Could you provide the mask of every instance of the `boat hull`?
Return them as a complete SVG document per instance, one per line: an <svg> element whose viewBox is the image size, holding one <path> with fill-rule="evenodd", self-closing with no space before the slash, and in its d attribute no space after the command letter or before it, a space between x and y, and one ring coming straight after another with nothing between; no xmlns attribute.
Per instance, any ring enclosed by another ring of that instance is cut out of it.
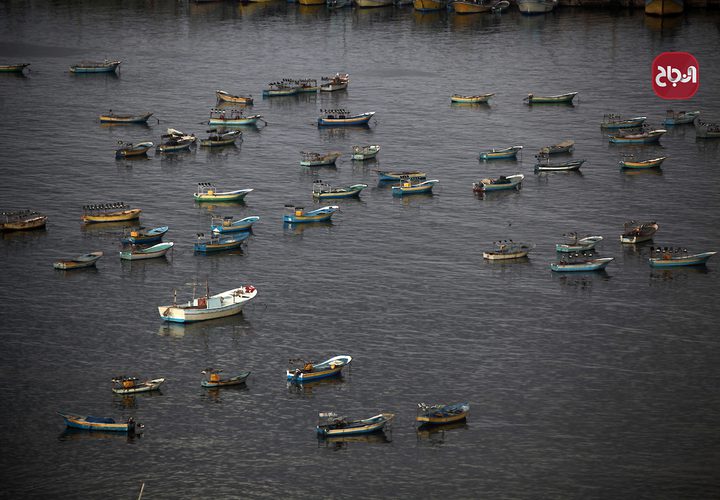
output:
<svg viewBox="0 0 720 500"><path fill-rule="evenodd" d="M656 168L661 166L664 161L668 157L659 158L637 162L631 161L620 161L619 164L621 168L630 169L643 169Z"/></svg>
<svg viewBox="0 0 720 500"><path fill-rule="evenodd" d="M247 292L245 287L240 287L209 298L213 300L222 296L225 299L219 303L223 304L229 300L229 304L209 309L191 308L179 307L171 305L158 307L158 311L162 319L170 322L185 323L209 320L240 314L245 304L257 295L257 290L253 289L251 292ZM242 293L242 295L233 295L234 292Z"/></svg>
<svg viewBox="0 0 720 500"><path fill-rule="evenodd" d="M716 254L718 252L706 252L704 253L680 257L676 257L668 259L658 258L652 258L648 259L649 265L655 268L666 268L675 267L694 266L705 265L709 258Z"/></svg>
<svg viewBox="0 0 720 500"><path fill-rule="evenodd" d="M602 241L602 237L596 237L598 238L592 239L585 243L567 244L556 244L556 251L565 253L586 251L593 250L598 243Z"/></svg>
<svg viewBox="0 0 720 500"><path fill-rule="evenodd" d="M128 124L146 123L153 113L147 113L147 114L135 116L124 116L104 115L100 115L99 119L101 123Z"/></svg>
<svg viewBox="0 0 720 500"><path fill-rule="evenodd" d="M173 242L166 243L162 243L149 248L138 251L121 251L119 254L120 258L124 260L141 260L164 257L174 246Z"/></svg>
<svg viewBox="0 0 720 500"><path fill-rule="evenodd" d="M635 244L644 242L652 240L659 227L656 223L653 226L646 230L639 233L633 233L621 234L620 239L621 243L630 244Z"/></svg>
<svg viewBox="0 0 720 500"><path fill-rule="evenodd" d="M120 60L112 63L102 65L94 66L82 66L78 65L70 67L70 73L111 73L116 71L120 64Z"/></svg>
<svg viewBox="0 0 720 500"><path fill-rule="evenodd" d="M241 247L242 243L245 239L216 243L198 243L194 244L194 251L200 253L209 253L229 250L234 249Z"/></svg>
<svg viewBox="0 0 720 500"><path fill-rule="evenodd" d="M451 96L451 102L456 103L472 104L483 103L487 103L494 94L489 94L473 96L462 96L457 94ZM452 5L456 5L456 10L458 2L456 2Z"/></svg>
<svg viewBox="0 0 720 500"><path fill-rule="evenodd" d="M434 0L414 0L413 5L414 9L421 12L426 12L437 11L446 9L446 2L442 1Z"/></svg>
<svg viewBox="0 0 720 500"><path fill-rule="evenodd" d="M0 223L0 231L17 231L30 230L42 228L46 226L47 220L47 216L39 216L24 220L10 221L4 223Z"/></svg>
<svg viewBox="0 0 720 500"><path fill-rule="evenodd" d="M219 193L194 193L193 196L196 202L236 202L243 201L252 189L249 190L242 190L241 192Z"/></svg>
<svg viewBox="0 0 720 500"><path fill-rule="evenodd" d="M581 263L572 264L552 263L550 266L552 271L557 272L573 272L596 271L604 269L608 264L614 260L614 258L603 258Z"/></svg>
<svg viewBox="0 0 720 500"><path fill-rule="evenodd" d="M694 111L690 112L686 112L679 116L668 117L661 123L665 126L671 126L683 124L687 124L691 123L700 115L700 111Z"/></svg>
<svg viewBox="0 0 720 500"><path fill-rule="evenodd" d="M490 12L493 8L488 4L481 4L473 2L460 1L452 2L452 6L455 13L460 14L474 14L479 13ZM452 101L455 102L487 102L487 100L479 100L477 101Z"/></svg>
<svg viewBox="0 0 720 500"><path fill-rule="evenodd" d="M330 220L334 212L332 213L320 214L309 216L299 216L292 214L285 214L283 219L285 223L300 223L321 222Z"/></svg>
<svg viewBox="0 0 720 500"><path fill-rule="evenodd" d="M696 137L701 138L720 138L720 125L716 124L702 123L698 117L693 121L696 132Z"/></svg>
<svg viewBox="0 0 720 500"><path fill-rule="evenodd" d="M308 373L302 373L297 376L291 371L286 371L286 376L287 380L297 383L301 383L315 381L323 379L340 375L345 365L332 369L324 370L316 372Z"/></svg>
<svg viewBox="0 0 720 500"><path fill-rule="evenodd" d="M514 147L501 150L494 151L484 151L479 154L479 159L484 160L507 159L512 159L516 158L518 153L522 148L520 147Z"/></svg>
<svg viewBox="0 0 720 500"><path fill-rule="evenodd" d="M126 221L138 219L142 210L140 209L132 209L128 210L125 210L121 212L117 212L97 215L86 214L81 217L84 223L100 223L113 222Z"/></svg>
<svg viewBox="0 0 720 500"><path fill-rule="evenodd" d="M341 192L313 192L313 197L319 199L328 199L360 197L359 196L364 187Z"/></svg>
<svg viewBox="0 0 720 500"><path fill-rule="evenodd" d="M216 96L219 101L249 105L253 105L253 99L250 97L234 96L216 91Z"/></svg>
<svg viewBox="0 0 720 500"><path fill-rule="evenodd" d="M148 392L158 390L165 380L164 378L160 378L144 382L140 385L130 388L123 388L113 387L112 391L117 394L132 394L137 393Z"/></svg>
<svg viewBox="0 0 720 500"><path fill-rule="evenodd" d="M319 117L317 123L319 127L356 126L363 125L367 125L370 120L374 115L374 112L370 112L358 116L346 118L333 118Z"/></svg>
<svg viewBox="0 0 720 500"><path fill-rule="evenodd" d="M626 144L642 144L655 143L659 142L661 136L667 131L663 130L662 131L652 132L645 134L641 136L609 136L609 143Z"/></svg>
<svg viewBox="0 0 720 500"><path fill-rule="evenodd" d="M69 261L59 261L54 263L53 266L55 269L64 270L70 270L86 268L95 266L98 259L93 260L85 262Z"/></svg>
<svg viewBox="0 0 720 500"><path fill-rule="evenodd" d="M386 425L392 419L394 415L388 414L383 414L355 423L351 427L337 428L317 427L316 430L319 435L325 437L347 436L365 434L381 431Z"/></svg>
<svg viewBox="0 0 720 500"><path fill-rule="evenodd" d="M27 64L5 65L0 65L0 73L22 73L25 67L29 66L31 64Z"/></svg>
<svg viewBox="0 0 720 500"><path fill-rule="evenodd" d="M577 92L570 93L556 96L528 96L526 99L529 104L550 104L567 103L571 103L577 94Z"/></svg>
<svg viewBox="0 0 720 500"><path fill-rule="evenodd" d="M537 171L574 171L579 170L585 161L586 160L579 160L575 161L565 162L561 164L536 164L535 169Z"/></svg>
<svg viewBox="0 0 720 500"><path fill-rule="evenodd" d="M393 196L403 196L419 194L431 193L434 185L427 185L429 186L415 187L410 187L392 186L392 192Z"/></svg>
<svg viewBox="0 0 720 500"><path fill-rule="evenodd" d="M201 386L205 388L216 388L232 386L244 384L249 376L251 372L245 372L240 375L232 378L215 382L204 380L201 381Z"/></svg>
<svg viewBox="0 0 720 500"><path fill-rule="evenodd" d="M420 422L423 425L439 425L462 421L466 420L470 412L470 406L464 403L459 409L458 413L447 415L440 415L436 413L443 413L441 412L435 412L435 415L420 415L416 416L416 422Z"/></svg>
<svg viewBox="0 0 720 500"><path fill-rule="evenodd" d="M101 431L122 432L126 433L135 431L135 426L124 423L101 423L89 422L85 420L85 417L61 414L65 422L66 426L79 429Z"/></svg>
<svg viewBox="0 0 720 500"><path fill-rule="evenodd" d="M522 251L512 252L508 253L488 252L483 252L483 258L487 260L504 260L517 259L522 258L527 256L530 250L524 250Z"/></svg>
<svg viewBox="0 0 720 500"><path fill-rule="evenodd" d="M251 230L254 223L261 219L256 216L252 216L235 222L228 226L218 225L211 225L211 230L215 233L223 234L230 233L249 231Z"/></svg>
<svg viewBox="0 0 720 500"><path fill-rule="evenodd" d="M260 120L261 116L256 116L239 119L225 119L227 120L211 118L208 123L209 125L214 126L245 126L254 125Z"/></svg>
<svg viewBox="0 0 720 500"><path fill-rule="evenodd" d="M263 97L268 97L287 96L294 95L298 94L298 88L289 88L287 89L281 89L273 90L267 89L263 90ZM320 5L325 3L324 1L315 5Z"/></svg>

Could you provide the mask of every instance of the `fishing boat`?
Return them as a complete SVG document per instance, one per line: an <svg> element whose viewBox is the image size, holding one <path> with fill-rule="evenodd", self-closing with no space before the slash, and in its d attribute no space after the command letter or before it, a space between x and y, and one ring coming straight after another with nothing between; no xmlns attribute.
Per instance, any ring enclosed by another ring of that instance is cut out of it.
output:
<svg viewBox="0 0 720 500"><path fill-rule="evenodd" d="M181 151L188 151L193 144L198 140L194 135L188 135L174 129L168 129L166 134L161 135L162 142L156 148L157 151L161 153L173 153Z"/></svg>
<svg viewBox="0 0 720 500"><path fill-rule="evenodd" d="M467 95L453 94L451 97L451 102L455 103L470 104L487 103L491 97L495 95L494 93L487 93L489 94ZM467 3L473 3L471 2L453 2L453 5Z"/></svg>
<svg viewBox="0 0 720 500"><path fill-rule="evenodd" d="M371 118L375 115L375 111L366 112L359 114L352 114L350 111L342 109L336 109L332 110L321 110L322 115L317 120L318 127L331 126L358 126L367 125Z"/></svg>
<svg viewBox="0 0 720 500"><path fill-rule="evenodd" d="M594 258L592 254L579 253L577 254L568 254L561 259L560 261L551 263L550 266L551 270L557 272L576 272L597 271L602 270L615 259L613 257L599 258Z"/></svg>
<svg viewBox="0 0 720 500"><path fill-rule="evenodd" d="M362 434L367 434L383 430L387 424L393 420L395 415L391 413L382 413L366 419L360 420L350 420L345 417L342 417L333 412L321 412L319 415L318 424L316 428L317 434L322 437L329 437L346 436Z"/></svg>
<svg viewBox="0 0 720 500"><path fill-rule="evenodd" d="M299 383L309 382L340 375L342 370L352 362L352 357L348 355L338 355L320 363L316 363L302 359L290 359L288 365L286 372L286 377L288 381Z"/></svg>
<svg viewBox="0 0 720 500"><path fill-rule="evenodd" d="M566 153L572 152L575 142L571 140L565 140L555 144L543 147L539 150L539 154L548 155Z"/></svg>
<svg viewBox="0 0 720 500"><path fill-rule="evenodd" d="M12 211L4 211L0 212L0 232L7 231L15 231L30 230L44 228L47 222L47 217L39 212L32 210L16 210Z"/></svg>
<svg viewBox="0 0 720 500"><path fill-rule="evenodd" d="M193 195L195 201L200 202L242 202L247 194L255 190L251 188L227 191L219 191L213 183L209 182L202 182L198 184L197 191Z"/></svg>
<svg viewBox="0 0 720 500"><path fill-rule="evenodd" d="M413 0L413 5L414 9L420 12L428 12L444 10L447 8L447 0Z"/></svg>
<svg viewBox="0 0 720 500"><path fill-rule="evenodd" d="M210 135L206 138L200 140L200 147L214 147L225 146L234 144L238 139L242 140L242 132L238 130L222 131L216 129L207 130Z"/></svg>
<svg viewBox="0 0 720 500"><path fill-rule="evenodd" d="M106 114L102 114L98 117L101 123L121 124L134 124L147 123L147 121L154 113L146 113L138 115L122 114L117 114L110 111Z"/></svg>
<svg viewBox="0 0 720 500"><path fill-rule="evenodd" d="M0 65L0 73L22 73L24 69L30 65L30 63L18 63L20 64Z"/></svg>
<svg viewBox="0 0 720 500"><path fill-rule="evenodd" d="M483 253L483 258L489 260L503 260L516 259L526 257L531 250L536 246L532 243L513 242L513 240L500 240L494 243L494 249L485 251Z"/></svg>
<svg viewBox="0 0 720 500"><path fill-rule="evenodd" d="M714 251L697 254L689 254L686 248L665 248L658 247L657 249L651 248L651 256L648 260L650 267L662 268L688 266L694 266L705 265L709 258L718 253Z"/></svg>
<svg viewBox="0 0 720 500"><path fill-rule="evenodd" d="M500 176L496 179L486 178L474 183L473 184L473 192L486 192L513 189L520 190L524 176L523 174L515 174L517 175L505 176Z"/></svg>
<svg viewBox="0 0 720 500"><path fill-rule="evenodd" d="M451 404L440 404L430 405L423 403L417 404L417 410L416 421L420 422L424 425L429 425L446 424L465 420L469 414L470 410L470 405L466 402Z"/></svg>
<svg viewBox="0 0 720 500"><path fill-rule="evenodd" d="M70 67L70 73L108 73L115 72L121 63L121 61L112 61L107 59L102 62L96 62L86 61Z"/></svg>
<svg viewBox="0 0 720 500"><path fill-rule="evenodd" d="M642 242L651 240L660 226L654 221L646 222L638 222L633 220L625 223L624 226L624 230L620 237L621 243L632 244L640 243Z"/></svg>
<svg viewBox="0 0 720 500"><path fill-rule="evenodd" d="M131 394L159 390L160 386L165 382L166 378L159 378L150 380L140 381L137 377L125 376L117 376L112 379L113 384L112 391L117 394Z"/></svg>
<svg viewBox="0 0 720 500"><path fill-rule="evenodd" d="M159 243L146 248L132 248L129 250L120 251L119 255L121 260L140 260L163 257L173 248L174 244L173 242L165 242L163 243Z"/></svg>
<svg viewBox="0 0 720 500"><path fill-rule="evenodd" d="M580 238L577 232L570 232L570 233L562 235L566 237L566 242L556 244L556 251L566 253L588 251L594 249L597 243L603 240L603 236L587 236Z"/></svg>
<svg viewBox="0 0 720 500"><path fill-rule="evenodd" d="M343 90L347 89L349 82L349 74L345 73L337 73L333 76L327 77L322 77L321 81L323 82L320 87L320 91L325 92L329 92Z"/></svg>
<svg viewBox="0 0 720 500"><path fill-rule="evenodd" d="M115 156L117 159L145 155L148 150L154 146L154 143L150 141L142 142L136 144L119 141L120 147L115 150Z"/></svg>
<svg viewBox="0 0 720 500"><path fill-rule="evenodd" d="M272 82L268 84L268 88L263 90L262 97L268 97L285 96L294 95L298 94L298 89L293 80L285 79L278 82ZM324 0L318 4L322 4L326 1Z"/></svg>
<svg viewBox="0 0 720 500"><path fill-rule="evenodd" d="M237 220L230 216L224 217L213 217L211 220L211 231L214 233L224 234L251 230L254 223L260 220L260 216L250 216Z"/></svg>
<svg viewBox="0 0 720 500"><path fill-rule="evenodd" d="M440 181L436 179L428 180L414 184L411 179L401 179L401 184L391 187L392 195L395 196L402 196L418 194L431 193L434 185Z"/></svg>
<svg viewBox="0 0 720 500"><path fill-rule="evenodd" d="M564 94L547 96L537 96L530 92L524 99L529 104L544 104L567 103L571 103L578 92L572 92Z"/></svg>
<svg viewBox="0 0 720 500"><path fill-rule="evenodd" d="M402 179L415 180L421 180L426 179L426 173L421 171L416 170L406 171L396 171L376 170L372 170L378 174L378 179L380 182L387 181L397 181Z"/></svg>
<svg viewBox="0 0 720 500"><path fill-rule="evenodd" d="M658 142L661 136L668 131L664 129L655 129L636 133L613 135L608 136L610 143L631 144L645 143L654 143Z"/></svg>
<svg viewBox="0 0 720 500"><path fill-rule="evenodd" d="M535 165L535 171L575 171L579 170L586 160L585 159L577 160L571 160L563 162L555 162L557 163L550 162L549 156L545 155L536 155L537 161Z"/></svg>
<svg viewBox="0 0 720 500"><path fill-rule="evenodd" d="M206 375L205 379L201 381L201 386L207 388L215 388L240 385L245 383L251 372L247 371L241 372L235 376L227 378L221 378L220 374L222 370L211 368L207 368L200 373Z"/></svg>
<svg viewBox="0 0 720 500"><path fill-rule="evenodd" d="M58 413L63 418L67 427L87 430L100 431L122 432L130 434L135 434L141 432L143 425L135 422L134 418L130 417L123 423L118 423L111 417L79 416L70 414Z"/></svg>
<svg viewBox="0 0 720 500"><path fill-rule="evenodd" d="M628 159L621 159L619 162L619 167L627 169L642 169L657 168L661 167L662 163L668 158L664 156L646 160L638 161L634 161L634 155L630 154L626 155L623 155L623 157Z"/></svg>
<svg viewBox="0 0 720 500"><path fill-rule="evenodd" d="M337 206L327 206L314 210L306 212L303 206L285 205L286 211L283 217L284 223L297 223L320 222L331 220L332 215L340 208Z"/></svg>
<svg viewBox="0 0 720 500"><path fill-rule="evenodd" d="M321 89L316 79L300 79L295 81L295 85L297 89L298 93L316 93Z"/></svg>
<svg viewBox="0 0 720 500"><path fill-rule="evenodd" d="M355 5L360 8L375 8L393 6L393 0L354 0Z"/></svg>
<svg viewBox="0 0 720 500"><path fill-rule="evenodd" d="M252 96L240 96L229 94L228 92L221 90L216 90L215 92L218 102L227 102L239 104L250 105L254 103Z"/></svg>
<svg viewBox="0 0 720 500"><path fill-rule="evenodd" d="M523 146L512 146L505 148L498 149L494 149L487 151L481 151L479 154L479 159L483 160L506 159L516 158L519 151L523 149Z"/></svg>
<svg viewBox="0 0 720 500"><path fill-rule="evenodd" d="M678 15L682 13L684 9L684 0L645 0L645 13L649 15L658 16Z"/></svg>
<svg viewBox="0 0 720 500"><path fill-rule="evenodd" d="M698 116L693 122L696 132L696 138L720 138L720 123L709 123L701 121Z"/></svg>
<svg viewBox="0 0 720 500"><path fill-rule="evenodd" d="M558 3L558 0L518 0L517 3L521 14L526 15L537 15L547 13L552 11Z"/></svg>
<svg viewBox="0 0 720 500"><path fill-rule="evenodd" d="M604 114L600 127L606 129L613 129L636 128L641 127L648 117L643 116L638 116L631 118L624 118L619 114Z"/></svg>
<svg viewBox="0 0 720 500"><path fill-rule="evenodd" d="M299 165L307 167L335 165L336 161L343 154L340 152L331 152L323 154L319 153L301 151L302 157Z"/></svg>
<svg viewBox="0 0 720 500"><path fill-rule="evenodd" d="M86 223L94 223L117 222L133 220L138 219L142 210L138 208L131 208L123 202L116 202L112 203L87 205L83 206L83 214L80 219Z"/></svg>
<svg viewBox="0 0 720 500"><path fill-rule="evenodd" d="M131 230L128 234L127 231L120 240L122 244L145 244L159 242L170 228L167 226L161 226L147 230L143 227Z"/></svg>
<svg viewBox="0 0 720 500"><path fill-rule="evenodd" d="M245 304L257 295L257 289L251 285L246 285L210 296L208 286L206 281L205 294L195 298L195 288L193 292L193 299L187 302L178 304L176 298L176 291L174 291L173 301L172 305L163 305L158 307L158 311L162 319L166 321L183 323L207 320L225 317L241 313Z"/></svg>
<svg viewBox="0 0 720 500"><path fill-rule="evenodd" d="M369 186L366 184L358 184L342 187L333 187L319 179L313 182L312 193L313 198L319 199L342 198L359 197L361 191Z"/></svg>
<svg viewBox="0 0 720 500"><path fill-rule="evenodd" d="M197 142L197 137L193 134L187 134L179 130L172 128L167 128L166 133L161 136L162 139L172 138L186 140L193 142Z"/></svg>
<svg viewBox="0 0 720 500"><path fill-rule="evenodd" d="M84 268L95 266L96 262L103 256L103 252L92 252L90 253L81 255L70 259L58 261L53 264L53 268L61 270L68 270Z"/></svg>
<svg viewBox="0 0 720 500"><path fill-rule="evenodd" d="M198 253L210 253L235 249L240 248L243 242L250 236L250 232L240 232L227 236L217 233L213 233L207 236L203 233L197 233L197 239L194 245L194 251Z"/></svg>
<svg viewBox="0 0 720 500"><path fill-rule="evenodd" d="M353 160L362 161L375 158L380 150L380 145L367 145L363 146L354 145L352 148L352 154L351 159Z"/></svg>
<svg viewBox="0 0 720 500"><path fill-rule="evenodd" d="M255 125L258 121L262 119L262 115L257 114L249 116L245 116L242 110L238 109L217 109L213 108L210 112L210 118L207 125L216 126L244 126Z"/></svg>
<svg viewBox="0 0 720 500"><path fill-rule="evenodd" d="M665 126L673 126L675 125L692 123L700 114L700 111L678 111L676 112L671 109L666 111L666 116L661 124Z"/></svg>
<svg viewBox="0 0 720 500"><path fill-rule="evenodd" d="M460 0L456 1L453 1L450 5L456 14L471 14L489 12L492 10L492 5L488 2L483 2L483 0ZM487 102L485 101L476 101L479 102Z"/></svg>

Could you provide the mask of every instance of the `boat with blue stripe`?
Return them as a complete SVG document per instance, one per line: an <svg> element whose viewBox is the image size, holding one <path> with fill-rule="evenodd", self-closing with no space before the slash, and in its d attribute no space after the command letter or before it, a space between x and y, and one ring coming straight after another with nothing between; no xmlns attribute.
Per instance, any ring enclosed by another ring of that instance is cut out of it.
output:
<svg viewBox="0 0 720 500"><path fill-rule="evenodd" d="M519 145L505 148L493 149L486 151L481 151L479 155L479 159L484 160L505 159L516 158L519 151L523 149L523 146Z"/></svg>
<svg viewBox="0 0 720 500"><path fill-rule="evenodd" d="M700 111L680 111L676 112L672 110L667 110L666 117L661 124L664 126L672 126L682 124L688 124L693 122L700 115Z"/></svg>
<svg viewBox="0 0 720 500"><path fill-rule="evenodd" d="M588 236L580 238L577 232L572 232L564 235L568 240L564 243L560 243L556 244L556 251L564 253L588 251L594 249L598 242L603 241L603 237L598 235L594 236Z"/></svg>
<svg viewBox="0 0 720 500"><path fill-rule="evenodd" d="M348 186L338 187L333 187L329 184L319 179L313 182L312 194L313 198L322 199L329 199L359 197L362 190L369 186L366 184L356 184Z"/></svg>
<svg viewBox="0 0 720 500"><path fill-rule="evenodd" d="M344 109L335 109L331 110L320 110L324 114L317 119L318 127L333 126L367 126L371 118L376 114L374 111L366 112L359 114L353 114L349 111Z"/></svg>
<svg viewBox="0 0 720 500"><path fill-rule="evenodd" d="M615 259L613 257L599 258L592 258L592 255L585 256L580 254L567 259L552 263L550 265L551 270L557 272L576 272L597 271L602 270Z"/></svg>
<svg viewBox="0 0 720 500"><path fill-rule="evenodd" d="M316 428L317 434L322 437L332 437L365 434L381 431L394 419L395 415L391 413L382 413L366 419L360 420L350 420L345 417L342 417L333 412L323 412L319 414L318 424Z"/></svg>
<svg viewBox="0 0 720 500"><path fill-rule="evenodd" d="M418 194L431 193L433 186L440 181L435 179L424 181L420 183L413 184L410 179L403 179L400 185L394 186L391 188L393 196L402 196Z"/></svg>
<svg viewBox="0 0 720 500"><path fill-rule="evenodd" d="M650 266L657 268L664 268L690 266L698 266L705 265L709 258L718 253L714 251L695 254L688 254L687 249L681 248L674 249L672 248L662 248L658 247L657 249L651 249L651 256L648 260Z"/></svg>
<svg viewBox="0 0 720 500"><path fill-rule="evenodd" d="M524 177L523 173L507 176L500 176L496 179L486 178L474 183L473 188L473 192L488 192L513 189L520 191Z"/></svg>
<svg viewBox="0 0 720 500"><path fill-rule="evenodd" d="M215 388L240 385L245 384L245 383L251 372L247 371L241 372L235 376L223 379L220 375L222 370L211 368L207 368L201 372L206 375L206 379L201 381L201 386L205 388Z"/></svg>
<svg viewBox="0 0 720 500"><path fill-rule="evenodd" d="M285 223L297 223L320 222L331 220L332 215L340 208L337 206L327 206L306 212L303 206L285 205L287 212L284 214L283 219Z"/></svg>
<svg viewBox="0 0 720 500"><path fill-rule="evenodd" d="M161 226L145 231L143 226L135 230L131 230L129 234L126 233L121 239L121 243L126 244L144 244L153 243L161 241L164 235L168 232L169 228L168 226Z"/></svg>
<svg viewBox="0 0 720 500"><path fill-rule="evenodd" d="M157 258L165 256L168 252L172 250L174 246L173 242L162 242L146 248L138 248L134 246L129 250L121 251L119 255L122 260L141 260L153 258Z"/></svg>
<svg viewBox="0 0 720 500"><path fill-rule="evenodd" d="M121 63L120 59L116 61L107 60L107 59L102 62L88 62L86 61L70 67L70 73L114 73Z"/></svg>
<svg viewBox="0 0 720 500"><path fill-rule="evenodd" d="M661 136L668 131L664 129L657 129L653 130L645 131L638 133L624 134L612 135L608 136L610 143L625 144L640 144L655 143L659 142Z"/></svg>
<svg viewBox="0 0 720 500"><path fill-rule="evenodd" d="M200 253L208 253L229 250L239 248L246 239L250 236L250 232L241 232L227 236L218 235L214 233L209 236L205 236L204 233L198 233L196 242L194 245L194 251Z"/></svg>
<svg viewBox="0 0 720 500"><path fill-rule="evenodd" d="M286 371L286 377L289 382L298 383L310 382L340 375L342 370L352 362L352 357L348 355L338 355L320 363L316 363L302 359L293 359L289 360L289 365Z"/></svg>
<svg viewBox="0 0 720 500"><path fill-rule="evenodd" d="M81 416L68 414L57 412L64 420L67 427L87 430L102 431L120 432L132 434L137 433L143 428L143 424L137 424L133 417L129 417L125 422L116 422L115 419L109 417Z"/></svg>
<svg viewBox="0 0 720 500"><path fill-rule="evenodd" d="M419 403L417 411L416 420L424 425L434 425L445 424L462 421L466 419L470 411L470 405L466 401L461 403L428 405L424 403Z"/></svg>
<svg viewBox="0 0 720 500"><path fill-rule="evenodd" d="M260 220L260 216L250 216L237 220L230 216L225 217L213 217L211 220L211 231L214 233L218 233L222 234L246 231L251 231L253 224Z"/></svg>

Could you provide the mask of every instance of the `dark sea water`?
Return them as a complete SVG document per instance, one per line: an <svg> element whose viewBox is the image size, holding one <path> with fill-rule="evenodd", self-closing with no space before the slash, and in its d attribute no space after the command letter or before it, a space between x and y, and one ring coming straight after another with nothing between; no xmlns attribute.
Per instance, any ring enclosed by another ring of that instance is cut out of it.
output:
<svg viewBox="0 0 720 500"><path fill-rule="evenodd" d="M707 121L720 121L719 12L692 11L663 25L640 12L561 10L548 16L420 14L409 8L329 11L280 2L191 4L169 1L3 2L0 6L0 63L32 62L27 76L0 75L0 207L37 209L49 215L47 231L2 234L0 288L1 497L13 498L135 498L144 481L144 498L720 498L720 341L718 337L719 259L702 268L655 270L648 267L649 245L621 246L618 238L626 219L659 221L655 245L682 246L694 252L720 249L720 140L696 140L692 125L674 127L654 146L612 146L598 126L604 113L642 114L658 126L667 108L700 110ZM216 89L257 97L252 112L262 114L269 126L246 130L238 147L129 161L113 158L117 141L158 141L167 126L202 135ZM165 240L177 244L173 257L129 263L117 258L122 227L80 224L83 204L122 201L143 208L143 226L171 226ZM215 293L251 282L260 292L242 316L186 326L162 324L155 307L172 299L172 289L206 279ZM656 54L674 50L690 51L700 62L700 90L689 102L664 102L652 93L649 67ZM318 178L336 185L369 183L359 200L342 201L332 224L283 227L283 205L294 201L312 208L311 183ZM604 235L598 254L615 258L605 272L558 276L549 270L556 244L567 231ZM317 441L314 432L317 413L328 409L361 419L384 411L398 414L390 433L336 443ZM208 256L193 255L195 233L208 231L211 214L262 217L243 250ZM353 355L352 369L341 379L301 388L287 386L283 376L288 357L321 360L339 354ZM281 77L316 78L340 71L351 73L348 92L262 100L262 88ZM142 438L66 431L58 411L136 419L147 426ZM373 168L423 169L440 181L432 195L398 199L378 183ZM468 401L473 409L466 424L435 432L415 432L415 404ZM580 174L534 174L534 153L540 146L575 139L574 157L588 160ZM318 130L314 123L321 108L378 112L369 129ZM160 393L121 398L110 393L110 379L121 372L168 379ZM243 205L210 206L193 203L196 182L214 182L229 189L255 188ZM482 254L497 238L536 243L528 260L510 263L483 262ZM252 372L246 387L210 392L199 387L202 368ZM517 173L526 174L523 190L479 198L472 193L473 180ZM122 58L119 75L71 75L67 68L81 59ZM627 151L642 157L669 156L661 172L622 173L616 162ZM100 126L97 116L108 109L132 113L153 111L149 126ZM63 272L52 269L52 261L91 251L105 252L96 269ZM300 150L347 152L334 169L300 169ZM575 106L526 106L526 93L554 94L579 91ZM479 150L524 144L519 161L479 163ZM361 164L348 159L352 144L381 144L378 161ZM449 95L496 92L489 106L450 106Z"/></svg>

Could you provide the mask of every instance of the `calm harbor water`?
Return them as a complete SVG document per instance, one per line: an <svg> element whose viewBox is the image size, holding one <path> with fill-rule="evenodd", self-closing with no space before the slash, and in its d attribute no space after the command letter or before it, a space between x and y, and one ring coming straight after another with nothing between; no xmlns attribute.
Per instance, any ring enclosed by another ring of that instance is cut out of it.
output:
<svg viewBox="0 0 720 500"><path fill-rule="evenodd" d="M720 141L697 141L692 125L674 127L655 146L612 146L598 126L605 112L647 116L657 126L668 108L700 110L707 121L720 121L718 12L694 11L663 24L638 12L562 10L548 16L420 14L409 8L333 11L277 2L264 4L156 2L7 2L0 5L0 63L31 62L27 76L0 75L1 208L35 208L50 216L47 231L2 234L0 287L1 405L1 497L133 498L144 481L146 498L370 497L555 498L718 498L720 490L718 291L718 260L704 268L657 271L647 265L649 246L622 247L617 238L626 219L659 221L655 244L717 251L720 240ZM117 141L158 141L167 126L202 135L216 89L256 96L252 112L262 114L268 126L246 130L238 147L129 161L113 158ZM168 225L177 248L171 258L127 263L116 258L122 226L81 226L81 205L121 200L143 209L143 226ZM243 316L193 325L163 325L155 309L186 283L208 280L215 293L250 282L260 291ZM658 53L673 50L691 51L700 62L701 88L690 102L664 102L652 94L649 64ZM309 194L315 178L337 185L369 183L359 200L337 201L341 208L331 224L283 227L283 204L293 202L318 207ZM549 272L555 245L567 231L604 235L598 254L616 258L605 272L564 276ZM340 442L318 442L313 434L317 413L328 409L359 419L384 411L398 414L390 433ZM261 216L244 250L200 257L191 251L196 232L207 232L211 215ZM337 354L353 355L352 369L341 379L299 388L285 385L287 358L323 360ZM340 70L352 75L348 92L262 100L261 89L278 78L318 78ZM141 438L66 431L56 411L135 418L147 426ZM435 432L415 432L415 404L419 402L469 401L473 410L466 424ZM433 195L398 199L377 182L373 168L423 169L440 181ZM534 174L534 151L566 138L577 141L573 158L587 159L581 174ZM300 151L350 151L353 144L381 144L378 160L361 165L344 155L335 168L300 169ZM319 130L314 124L321 108L378 112L370 128ZM254 190L242 205L197 205L191 197L198 181ZM121 398L110 393L110 378L121 373L169 379L160 393ZM218 392L200 389L200 371L207 366L252 373L247 386ZM483 262L482 252L497 239L535 242L529 259L512 263ZM526 174L523 190L477 198L471 183L486 176ZM122 58L119 75L71 76L67 67L84 59ZM621 153L669 157L662 171L623 173L616 166ZM64 273L51 269L53 260L97 250L106 252L95 269ZM147 126L101 126L96 117L106 110L156 113ZM554 94L579 91L575 106L526 106L522 100L527 93ZM479 163L479 150L524 144L519 161ZM450 106L449 95L496 92L489 106Z"/></svg>

